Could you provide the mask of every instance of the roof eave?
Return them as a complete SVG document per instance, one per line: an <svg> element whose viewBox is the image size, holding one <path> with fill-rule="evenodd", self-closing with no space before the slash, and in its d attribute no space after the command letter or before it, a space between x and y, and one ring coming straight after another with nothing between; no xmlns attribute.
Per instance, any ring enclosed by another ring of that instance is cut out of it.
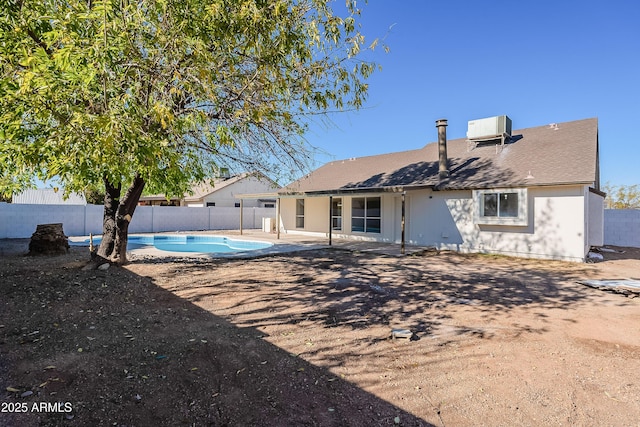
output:
<svg viewBox="0 0 640 427"><path fill-rule="evenodd" d="M436 191L455 191L476 190L504 188L545 187L557 186L582 185L589 186L590 188L594 185L594 181L580 181L578 182L533 183L525 183L523 184L513 183L502 185L480 186L481 185L469 186L448 186L446 183L442 185L425 184L417 185L392 186L378 187L354 188L345 188L329 190L297 191L281 191L274 194L274 197L288 198L293 197L320 197L334 195L347 195L377 193L400 193L404 191L430 189Z"/></svg>
<svg viewBox="0 0 640 427"><path fill-rule="evenodd" d="M358 194L381 193L401 193L408 190L432 189L436 186L429 184L430 185L423 184L419 185L405 185L393 186L371 187L345 188L326 190L300 191L281 191L277 193L279 197L285 198L288 197L299 197L303 196L308 197L318 197L334 195L351 195Z"/></svg>
<svg viewBox="0 0 640 427"><path fill-rule="evenodd" d="M593 187L595 181L567 181L565 182L557 182L545 183L535 182L518 184L520 183L510 183L502 185L497 185L483 186L479 185L463 186L437 186L433 190L442 191L474 190L497 189L522 188L537 187L569 186L586 186Z"/></svg>

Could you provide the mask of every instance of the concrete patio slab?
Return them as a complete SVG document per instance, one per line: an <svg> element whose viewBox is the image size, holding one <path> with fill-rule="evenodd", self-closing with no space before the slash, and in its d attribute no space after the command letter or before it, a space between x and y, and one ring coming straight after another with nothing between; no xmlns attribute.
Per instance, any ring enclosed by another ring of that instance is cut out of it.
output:
<svg viewBox="0 0 640 427"><path fill-rule="evenodd" d="M244 252L210 254L193 252L173 252L159 250L153 247L146 247L133 249L127 252L130 259L151 257L216 258L246 259L293 252L325 248L334 248L353 251L366 252L394 256L404 256L436 249L431 247L415 246L406 246L403 255L401 249L401 245L396 243L361 241L342 239L333 239L330 246L328 237L323 237L295 234L287 234L281 233L279 237L274 233L269 233L258 230L244 230L241 235L239 230L211 230L207 231L152 233L157 234L223 235L238 240L268 242L274 244L269 248ZM75 236L69 237L70 245L84 245L89 236ZM139 236L145 233L134 233Z"/></svg>

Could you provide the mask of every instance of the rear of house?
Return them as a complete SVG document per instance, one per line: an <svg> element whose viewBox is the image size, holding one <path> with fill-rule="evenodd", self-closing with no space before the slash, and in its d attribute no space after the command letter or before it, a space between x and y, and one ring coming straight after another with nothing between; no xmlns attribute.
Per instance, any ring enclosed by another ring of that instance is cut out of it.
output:
<svg viewBox="0 0 640 427"><path fill-rule="evenodd" d="M288 232L414 245L430 246L463 252L484 252L526 257L583 261L590 247L603 245L603 220L604 194L599 191L598 144L597 119L590 119L512 131L507 116L496 118L498 128L478 133L471 127L481 121L470 122L468 138L446 141L446 121L438 121L439 141L417 150L331 162L279 191L281 231Z"/></svg>

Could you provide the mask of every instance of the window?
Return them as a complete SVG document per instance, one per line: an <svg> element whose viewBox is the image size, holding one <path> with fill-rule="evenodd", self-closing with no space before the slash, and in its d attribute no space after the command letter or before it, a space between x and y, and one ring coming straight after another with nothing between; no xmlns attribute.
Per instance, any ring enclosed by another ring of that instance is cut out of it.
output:
<svg viewBox="0 0 640 427"><path fill-rule="evenodd" d="M264 208L274 208L275 206L275 204L273 203L265 203L264 206Z"/></svg>
<svg viewBox="0 0 640 427"><path fill-rule="evenodd" d="M296 199L296 228L304 228L304 199Z"/></svg>
<svg viewBox="0 0 640 427"><path fill-rule="evenodd" d="M332 201L332 207L331 205L332 212L331 216L332 226L331 224L332 230L342 230L342 198L334 198Z"/></svg>
<svg viewBox="0 0 640 427"><path fill-rule="evenodd" d="M240 206L240 203L239 202L235 202L234 206L237 208L241 207Z"/></svg>
<svg viewBox="0 0 640 427"><path fill-rule="evenodd" d="M475 222L479 224L514 225L527 225L527 193L526 189L510 189L506 190L478 190L474 192L475 206Z"/></svg>
<svg viewBox="0 0 640 427"><path fill-rule="evenodd" d="M215 207L216 205L216 203L214 202L207 202L206 205L208 207Z"/></svg>
<svg viewBox="0 0 640 427"><path fill-rule="evenodd" d="M352 198L352 232L379 233L381 232L381 201L380 197L369 197L365 198Z"/></svg>

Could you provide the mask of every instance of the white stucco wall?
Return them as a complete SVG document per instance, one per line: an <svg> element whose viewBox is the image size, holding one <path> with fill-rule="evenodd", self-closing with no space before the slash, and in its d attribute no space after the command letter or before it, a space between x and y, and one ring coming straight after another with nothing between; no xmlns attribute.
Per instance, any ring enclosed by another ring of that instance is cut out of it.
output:
<svg viewBox="0 0 640 427"><path fill-rule="evenodd" d="M474 204L471 191L441 192L426 191L410 193L410 219L411 227L408 240L411 244L436 246L440 248L468 252L483 252L535 258L549 258L579 261L584 260L585 250L585 220L584 209L585 205L583 187L575 187L529 188L527 193L528 205L528 224L523 226L482 225L474 222Z"/></svg>
<svg viewBox="0 0 640 427"><path fill-rule="evenodd" d="M296 201L299 198L282 198L280 202L281 210L281 231L288 233L296 233L314 235L328 236L329 212L329 197L308 197L304 198L304 228L296 228Z"/></svg>
<svg viewBox="0 0 640 427"><path fill-rule="evenodd" d="M587 188L585 188L587 207L586 211L587 213L587 238L585 246L585 254L589 250L591 246L604 246L604 196L592 192Z"/></svg>
<svg viewBox="0 0 640 427"><path fill-rule="evenodd" d="M528 188L527 193L527 225L520 226L492 225L477 224L474 220L475 207L472 190L442 192L429 190L411 191L406 193L405 204L406 219L405 236L407 244L430 246L463 252L483 252L535 258L547 258L582 261L589 247L587 232L593 230L593 239L597 239L598 199L589 200L589 193L584 186ZM343 232L333 232L334 237L347 237L357 239L400 243L401 197L399 193L380 193L382 214L381 233L351 233L351 196L343 197ZM312 197L305 199L305 229L295 229L295 199L281 199L281 230L286 232L328 235L329 214L329 197ZM587 209L591 210L588 218Z"/></svg>
<svg viewBox="0 0 640 427"><path fill-rule="evenodd" d="M205 206L209 202L214 202L216 207L233 207L241 201L234 196L242 194L251 194L272 192L276 190L268 180L260 180L254 177L248 177L221 189L203 198L203 202L186 202L189 207L200 207ZM256 199L246 199L242 202L244 207L261 207L265 204Z"/></svg>

